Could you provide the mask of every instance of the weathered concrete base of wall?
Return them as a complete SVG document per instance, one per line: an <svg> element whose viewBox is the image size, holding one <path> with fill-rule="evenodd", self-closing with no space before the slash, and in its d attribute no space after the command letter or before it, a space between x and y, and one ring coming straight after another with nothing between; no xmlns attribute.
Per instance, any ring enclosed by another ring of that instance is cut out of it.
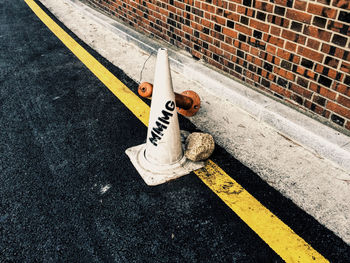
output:
<svg viewBox="0 0 350 263"><path fill-rule="evenodd" d="M179 92L190 88L195 91L202 97L202 109L191 120L198 128L213 135L215 141L243 163L257 173L267 182L307 212L350 244L350 232L347 228L350 224L350 155L350 138L256 91L209 68L200 61L195 61L184 52L173 49L166 44L143 35L76 0L41 0L64 24L89 45L137 81L153 81L156 50L160 47L168 47L175 90Z"/></svg>

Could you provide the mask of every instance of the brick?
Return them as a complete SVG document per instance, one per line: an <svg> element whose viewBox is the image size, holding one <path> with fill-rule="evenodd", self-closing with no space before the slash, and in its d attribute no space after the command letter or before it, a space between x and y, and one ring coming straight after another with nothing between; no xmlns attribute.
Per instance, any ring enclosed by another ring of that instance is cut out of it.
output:
<svg viewBox="0 0 350 263"><path fill-rule="evenodd" d="M317 4L309 3L308 10L308 12L313 14L325 17L331 18L335 18L335 17L337 13L336 9L329 8L322 5Z"/></svg>
<svg viewBox="0 0 350 263"><path fill-rule="evenodd" d="M174 6L168 5L168 10L172 13L176 13L176 8Z"/></svg>
<svg viewBox="0 0 350 263"><path fill-rule="evenodd" d="M337 7L342 8L346 10L350 10L350 1L346 0L333 0L332 4Z"/></svg>
<svg viewBox="0 0 350 263"><path fill-rule="evenodd" d="M286 49L290 51L295 52L296 50L297 45L294 43L290 42L286 42L285 47Z"/></svg>
<svg viewBox="0 0 350 263"><path fill-rule="evenodd" d="M334 53L332 54L330 54L331 45L327 44L323 43L325 44L322 44L321 51L325 53L330 55L334 55Z"/></svg>
<svg viewBox="0 0 350 263"><path fill-rule="evenodd" d="M338 67L339 61L339 60L329 56L327 56L324 62L324 64L325 64L331 67L336 68Z"/></svg>
<svg viewBox="0 0 350 263"><path fill-rule="evenodd" d="M314 71L310 70L306 70L304 74L304 76L310 79L314 79L315 81L317 75L316 75Z"/></svg>
<svg viewBox="0 0 350 263"><path fill-rule="evenodd" d="M250 62L254 62L254 57L248 54L247 53L246 60Z"/></svg>
<svg viewBox="0 0 350 263"><path fill-rule="evenodd" d="M192 35L193 33L193 29L192 28L187 26L183 26L183 31L188 33Z"/></svg>
<svg viewBox="0 0 350 263"><path fill-rule="evenodd" d="M224 35L218 32L212 31L211 33L211 37L212 35L216 40L220 40L223 41L225 37Z"/></svg>
<svg viewBox="0 0 350 263"><path fill-rule="evenodd" d="M216 2L217 6L223 8L223 9L227 9L228 4L227 1L217 0Z"/></svg>
<svg viewBox="0 0 350 263"><path fill-rule="evenodd" d="M350 98L348 98L344 96L340 95L337 100L338 103L348 108L350 108Z"/></svg>
<svg viewBox="0 0 350 263"><path fill-rule="evenodd" d="M271 54L267 54L266 60L269 62L274 63L272 64L279 65L280 63L280 58L276 57L273 53L273 55Z"/></svg>
<svg viewBox="0 0 350 263"><path fill-rule="evenodd" d="M325 108L322 107L318 105L312 104L311 110L320 115L324 115L326 111ZM329 113L328 110L327 112Z"/></svg>
<svg viewBox="0 0 350 263"><path fill-rule="evenodd" d="M259 9L260 10L267 11L265 12L270 12L270 14L273 10L273 5L269 3L257 0L256 0L255 4L255 8Z"/></svg>
<svg viewBox="0 0 350 263"><path fill-rule="evenodd" d="M249 28L245 26L238 24L236 24L235 27L236 30L250 36L252 35L252 29Z"/></svg>
<svg viewBox="0 0 350 263"><path fill-rule="evenodd" d="M335 79L337 75L338 74L336 70L332 69L329 69L327 76L332 79Z"/></svg>
<svg viewBox="0 0 350 263"><path fill-rule="evenodd" d="M322 62L324 56L323 54L312 50L301 46L299 46L298 50L298 54L302 55L303 56L319 62Z"/></svg>
<svg viewBox="0 0 350 263"><path fill-rule="evenodd" d="M290 29L298 32L301 32L303 28L303 23L301 23L293 21L291 25Z"/></svg>
<svg viewBox="0 0 350 263"><path fill-rule="evenodd" d="M255 47L251 47L250 52L251 54L255 56L259 56L260 51L261 50Z"/></svg>
<svg viewBox="0 0 350 263"><path fill-rule="evenodd" d="M340 11L339 14L338 20L339 18L339 20L344 22L349 23L350 17L350 12ZM349 11L349 10L350 9L346 10Z"/></svg>
<svg viewBox="0 0 350 263"><path fill-rule="evenodd" d="M335 50L335 54L333 54L337 57L342 59L346 61L350 61L350 52L348 51L343 50L339 48L336 48Z"/></svg>
<svg viewBox="0 0 350 263"><path fill-rule="evenodd" d="M341 117L333 113L331 115L331 119L330 117L331 121L332 121L338 125L341 126L343 126L345 122L344 118Z"/></svg>
<svg viewBox="0 0 350 263"><path fill-rule="evenodd" d="M294 84L291 85L291 90L300 95L303 97L310 99L312 95L312 92L298 85Z"/></svg>
<svg viewBox="0 0 350 263"><path fill-rule="evenodd" d="M316 103L316 104L311 104L305 105L313 111L319 114L322 114L325 109L324 108L324 107L326 103L326 99L320 96L314 95L312 101ZM317 103L319 105L316 105Z"/></svg>
<svg viewBox="0 0 350 263"><path fill-rule="evenodd" d="M309 47L313 49L318 50L320 46L321 43L319 41L309 38L307 41L307 47Z"/></svg>
<svg viewBox="0 0 350 263"><path fill-rule="evenodd" d="M288 71L287 70L285 77L287 79L293 81L295 80L295 76L292 72Z"/></svg>
<svg viewBox="0 0 350 263"><path fill-rule="evenodd" d="M267 20L269 22L272 24L273 24L287 28L289 27L290 21L290 20L285 18L285 17L274 16L274 15L269 14Z"/></svg>
<svg viewBox="0 0 350 263"><path fill-rule="evenodd" d="M303 33L305 34L328 42L331 38L331 33L313 26L305 26L304 31Z"/></svg>
<svg viewBox="0 0 350 263"><path fill-rule="evenodd" d="M288 9L287 12L286 17L290 18L290 19L294 20L308 24L310 24L312 16L310 14L298 11L292 9Z"/></svg>
<svg viewBox="0 0 350 263"><path fill-rule="evenodd" d="M248 44L242 43L241 42L241 46L240 49L244 51L248 51L247 52L250 50L250 46Z"/></svg>
<svg viewBox="0 0 350 263"><path fill-rule="evenodd" d="M315 0L316 2L326 5L330 5L330 2L333 0Z"/></svg>
<svg viewBox="0 0 350 263"><path fill-rule="evenodd" d="M277 85L273 83L270 85L270 89L275 92L284 97L290 97L291 93L290 91L280 86L281 85Z"/></svg>
<svg viewBox="0 0 350 263"><path fill-rule="evenodd" d="M231 60L232 58L232 54L228 52L225 51L223 56L228 60Z"/></svg>
<svg viewBox="0 0 350 263"><path fill-rule="evenodd" d="M216 9L216 7L212 5L210 5L206 3L203 2L201 8L206 11L211 13L215 13Z"/></svg>
<svg viewBox="0 0 350 263"><path fill-rule="evenodd" d="M332 83L333 80L329 78L322 75L321 74L318 80L318 83L325 86L326 87L330 87Z"/></svg>
<svg viewBox="0 0 350 263"><path fill-rule="evenodd" d="M254 17L255 11L253 9L247 8L246 9L246 15L250 17Z"/></svg>
<svg viewBox="0 0 350 263"><path fill-rule="evenodd" d="M277 49L275 46L271 45L267 45L266 47L266 51L270 53L275 54L276 53L276 49Z"/></svg>
<svg viewBox="0 0 350 263"><path fill-rule="evenodd" d="M334 82L334 86L333 84L332 89L340 93L349 97L350 97L350 86L345 85L340 83Z"/></svg>
<svg viewBox="0 0 350 263"><path fill-rule="evenodd" d="M233 38L237 38L238 34L237 31L227 28L223 28L223 34L227 36L229 36Z"/></svg>
<svg viewBox="0 0 350 263"><path fill-rule="evenodd" d="M206 19L211 19L211 13L207 12L204 12L204 16L202 16ZM198 17L193 18L195 19ZM208 61L209 61L209 60L208 59Z"/></svg>
<svg viewBox="0 0 350 263"><path fill-rule="evenodd" d="M236 48L240 48L241 42L237 41L239 40L234 40L233 44Z"/></svg>
<svg viewBox="0 0 350 263"><path fill-rule="evenodd" d="M315 70L316 72L321 73L323 72L324 68L324 66L320 64L317 64Z"/></svg>
<svg viewBox="0 0 350 263"><path fill-rule="evenodd" d="M298 9L299 10L305 11L306 9L307 2L302 0L295 0L294 4L294 8Z"/></svg>
<svg viewBox="0 0 350 263"><path fill-rule="evenodd" d="M230 53L231 53L231 54L236 52L236 50L232 45L228 45L224 43L221 43L221 48L226 51Z"/></svg>
<svg viewBox="0 0 350 263"><path fill-rule="evenodd" d="M346 45L347 39L346 37L336 34L334 34L332 39L332 43L333 43L337 45L339 45L343 47Z"/></svg>
<svg viewBox="0 0 350 263"><path fill-rule="evenodd" d="M209 36L204 34L200 34L200 36L201 40L202 40L208 43L209 44L213 42L213 41L212 37Z"/></svg>
<svg viewBox="0 0 350 263"><path fill-rule="evenodd" d="M327 29L339 33L346 35L349 35L350 33L349 29L349 25L345 25L344 23L340 23L332 20L329 20L327 25Z"/></svg>
<svg viewBox="0 0 350 263"><path fill-rule="evenodd" d="M275 0L274 2L276 3L274 4L286 6L287 4L287 0Z"/></svg>
<svg viewBox="0 0 350 263"><path fill-rule="evenodd" d="M300 60L300 57L287 51L282 49L278 49L277 54L278 57L285 59L291 62L296 63L298 64Z"/></svg>
<svg viewBox="0 0 350 263"><path fill-rule="evenodd" d="M233 3L229 3L228 8L229 10L236 11L236 7L237 5ZM239 1L241 0L237 0Z"/></svg>
<svg viewBox="0 0 350 263"><path fill-rule="evenodd" d="M295 77L295 75L291 72L284 69L279 68L275 68L275 73L280 76L289 80L290 80L294 81Z"/></svg>
<svg viewBox="0 0 350 263"><path fill-rule="evenodd" d="M323 44L321 50L323 52L330 55L334 55L334 56L339 58L342 59L346 60L350 60L350 56L343 57L346 55L346 51L338 47L332 46L328 44ZM348 54L350 55L350 51Z"/></svg>
<svg viewBox="0 0 350 263"><path fill-rule="evenodd" d="M203 20L202 18L201 23L204 27L212 28L214 24L214 23L211 22L211 21L204 19Z"/></svg>
<svg viewBox="0 0 350 263"><path fill-rule="evenodd" d="M209 59L208 61L210 62L208 63L222 70L223 68L223 64L220 62L214 61L216 60Z"/></svg>
<svg viewBox="0 0 350 263"><path fill-rule="evenodd" d="M275 75L273 74L269 74L268 79L272 81L275 79Z"/></svg>
<svg viewBox="0 0 350 263"><path fill-rule="evenodd" d="M280 36L281 32L281 29L277 27L271 25L271 26L270 30L271 34L278 36Z"/></svg>
<svg viewBox="0 0 350 263"><path fill-rule="evenodd" d="M175 7L185 10L185 4L181 2L177 1L175 3Z"/></svg>
<svg viewBox="0 0 350 263"><path fill-rule="evenodd" d="M297 65L296 72L297 73L300 75L304 75L305 69L305 68L298 66Z"/></svg>
<svg viewBox="0 0 350 263"><path fill-rule="evenodd" d="M210 51L214 53L212 54L216 54L221 56L223 55L223 51L218 48L218 47L211 45L210 44L209 49Z"/></svg>
<svg viewBox="0 0 350 263"><path fill-rule="evenodd" d="M310 82L306 79L301 77L298 77L297 80L297 84L298 84L303 87L306 88L308 88Z"/></svg>
<svg viewBox="0 0 350 263"><path fill-rule="evenodd" d="M315 92L319 93L319 88L322 87L313 82L310 82L309 89Z"/></svg>
<svg viewBox="0 0 350 263"><path fill-rule="evenodd" d="M291 53L283 49L278 49L277 54L280 58L282 58L286 60L289 60Z"/></svg>
<svg viewBox="0 0 350 263"><path fill-rule="evenodd" d="M232 13L232 12L228 14L227 15L227 19L232 20L238 22L240 18L240 16L236 13Z"/></svg>
<svg viewBox="0 0 350 263"><path fill-rule="evenodd" d="M318 27L324 28L326 25L327 21L326 19L321 17L315 16L313 20L313 23L312 24Z"/></svg>
<svg viewBox="0 0 350 263"><path fill-rule="evenodd" d="M267 32L269 31L269 25L266 24L256 20L252 19L250 21L250 27L252 27L258 29L262 31Z"/></svg>
<svg viewBox="0 0 350 263"><path fill-rule="evenodd" d="M288 39L292 41L295 41L296 37L297 34L295 32L287 30L284 29L282 32L282 37Z"/></svg>
<svg viewBox="0 0 350 263"><path fill-rule="evenodd" d="M217 23L221 25L226 25L226 19L222 17L214 15L212 15L212 20Z"/></svg>
<svg viewBox="0 0 350 263"><path fill-rule="evenodd" d="M246 8L242 6L238 5L237 8L237 12L240 14L245 14L246 10Z"/></svg>
<svg viewBox="0 0 350 263"><path fill-rule="evenodd" d="M342 106L331 101L329 101L326 108L338 114L343 117L350 119L350 109L345 108Z"/></svg>
<svg viewBox="0 0 350 263"><path fill-rule="evenodd" d="M342 71L346 73L350 73L350 63L344 62L342 62L340 69Z"/></svg>
<svg viewBox="0 0 350 263"><path fill-rule="evenodd" d="M317 86L317 90L319 94L331 100L335 100L335 99L337 95L337 93L333 91L328 89L321 86L315 85Z"/></svg>

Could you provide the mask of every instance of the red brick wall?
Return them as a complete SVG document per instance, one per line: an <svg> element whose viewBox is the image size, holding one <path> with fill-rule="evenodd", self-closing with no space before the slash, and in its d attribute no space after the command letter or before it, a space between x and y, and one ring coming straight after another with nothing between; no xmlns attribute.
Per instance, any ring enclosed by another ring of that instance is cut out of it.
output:
<svg viewBox="0 0 350 263"><path fill-rule="evenodd" d="M92 5L127 23L131 26L160 38L191 53L193 57L200 59L262 90L299 107L318 115L350 131L350 0L264 0L157 0L85 0Z"/></svg>

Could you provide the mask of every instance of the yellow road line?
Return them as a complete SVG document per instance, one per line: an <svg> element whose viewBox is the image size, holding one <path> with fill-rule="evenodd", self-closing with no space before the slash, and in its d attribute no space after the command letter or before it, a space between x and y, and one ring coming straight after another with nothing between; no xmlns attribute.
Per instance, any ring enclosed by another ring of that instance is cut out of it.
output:
<svg viewBox="0 0 350 263"><path fill-rule="evenodd" d="M251 195L240 185L223 171L220 167L210 160L208 160L204 168L195 171L196 175L211 189L254 231L278 254L287 262L328 262L325 258L316 251L292 230Z"/></svg>
<svg viewBox="0 0 350 263"><path fill-rule="evenodd" d="M291 229L273 214L234 180L223 171L220 167L210 160L208 160L204 168L195 171L196 175L213 191L258 235L286 262L328 262L324 257L315 250ZM132 111L147 127L149 114L149 106L145 103L129 89L81 46L43 11L33 0L24 0L33 11L52 32L96 75L130 111Z"/></svg>

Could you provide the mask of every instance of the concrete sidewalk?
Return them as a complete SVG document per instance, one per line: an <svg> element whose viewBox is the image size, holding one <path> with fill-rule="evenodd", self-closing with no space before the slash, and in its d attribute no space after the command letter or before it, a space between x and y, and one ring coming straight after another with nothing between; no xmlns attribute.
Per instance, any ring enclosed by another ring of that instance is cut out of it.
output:
<svg viewBox="0 0 350 263"><path fill-rule="evenodd" d="M350 138L337 132L254 91L208 68L199 61L194 61L181 51L171 50L173 72L172 73L175 90L179 92L188 89L196 91L202 97L202 107L200 112L190 120L201 130L212 134L217 142L235 157L258 174L272 186L343 239L346 243L350 244L350 175ZM43 4L80 38L106 58L138 82L146 81L153 82L155 55L154 51L159 46L168 46L164 43L150 39L129 29L110 18L77 1L63 0L58 2L53 0L40 0Z"/></svg>

